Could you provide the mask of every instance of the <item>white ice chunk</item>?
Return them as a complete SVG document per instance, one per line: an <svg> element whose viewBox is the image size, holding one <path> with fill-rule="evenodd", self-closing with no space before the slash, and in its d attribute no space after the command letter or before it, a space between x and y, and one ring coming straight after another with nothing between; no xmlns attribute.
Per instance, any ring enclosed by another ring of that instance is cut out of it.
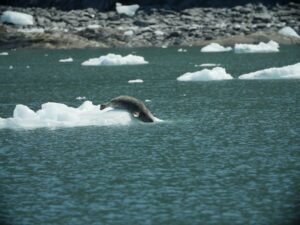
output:
<svg viewBox="0 0 300 225"><path fill-rule="evenodd" d="M234 48L234 52L237 53L263 53L274 52L278 52L279 50L279 44L276 42L271 40L267 43L261 42L258 44L235 44Z"/></svg>
<svg viewBox="0 0 300 225"><path fill-rule="evenodd" d="M10 10L3 12L2 16L1 17L1 21L4 22L13 24L18 25L33 25L34 23L34 21L33 16L32 16L28 14L12 11L8 11Z"/></svg>
<svg viewBox="0 0 300 225"><path fill-rule="evenodd" d="M129 80L128 83L141 83L145 82L141 79L137 79L133 80Z"/></svg>
<svg viewBox="0 0 300 225"><path fill-rule="evenodd" d="M5 56L9 55L8 52L2 52L1 51L0 56Z"/></svg>
<svg viewBox="0 0 300 225"><path fill-rule="evenodd" d="M230 51L233 49L230 47L224 47L221 45L217 43L212 43L206 46L201 49L201 52L225 52Z"/></svg>
<svg viewBox="0 0 300 225"><path fill-rule="evenodd" d="M81 97L82 96L78 96L77 98L76 96L76 100L85 100L87 98L85 96Z"/></svg>
<svg viewBox="0 0 300 225"><path fill-rule="evenodd" d="M195 67L217 67L221 65L219 64L209 63L205 63L203 64L197 65L196 63Z"/></svg>
<svg viewBox="0 0 300 225"><path fill-rule="evenodd" d="M278 31L278 33L284 35L284 36L288 36L300 38L300 37L295 30L288 26L286 27L284 27Z"/></svg>
<svg viewBox="0 0 300 225"><path fill-rule="evenodd" d="M225 69L221 67L216 67L210 70L208 69L204 69L200 71L193 72L189 72L184 74L177 78L178 81L201 81L220 80L224 80L233 79L231 75L227 73Z"/></svg>
<svg viewBox="0 0 300 225"><path fill-rule="evenodd" d="M300 63L297 63L297 64L285 66L283 67L278 67L270 68L246 74L239 76L239 79L300 79Z"/></svg>
<svg viewBox="0 0 300 225"><path fill-rule="evenodd" d="M130 54L126 56L122 57L121 55L111 54L107 54L109 55L98 57L100 58L92 58L82 63L83 66L93 66L112 65L130 65L147 64L148 62L144 60L144 57Z"/></svg>
<svg viewBox="0 0 300 225"><path fill-rule="evenodd" d="M69 57L70 58L60 59L59 62L73 62L73 58Z"/></svg>
<svg viewBox="0 0 300 225"><path fill-rule="evenodd" d="M24 129L47 128L67 127L90 126L99 126L122 125L127 125L131 123L132 119L131 115L127 111L115 110L110 109L112 108L107 108L103 110L100 110L99 105L93 105L93 103L89 101L85 101L82 105L77 108L70 107L64 104L58 103L47 103L43 104L40 110L34 111L28 107L24 105L17 105L13 113L13 117L7 118L0 118L0 129Z"/></svg>
<svg viewBox="0 0 300 225"><path fill-rule="evenodd" d="M179 48L181 49L176 50L179 52L187 52L187 49Z"/></svg>
<svg viewBox="0 0 300 225"><path fill-rule="evenodd" d="M135 15L136 11L138 10L140 6L136 4L132 5L123 5L120 3L116 3L116 10L118 14L124 14L131 17Z"/></svg>

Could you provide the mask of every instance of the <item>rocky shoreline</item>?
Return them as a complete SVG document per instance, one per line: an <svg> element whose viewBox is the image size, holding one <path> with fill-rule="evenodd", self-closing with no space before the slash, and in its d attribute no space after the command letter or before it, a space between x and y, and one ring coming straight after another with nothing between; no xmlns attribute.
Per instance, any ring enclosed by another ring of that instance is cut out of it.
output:
<svg viewBox="0 0 300 225"><path fill-rule="evenodd" d="M300 29L300 3L290 3L286 5L278 5L267 7L261 4L248 4L244 6L238 6L231 8L193 8L177 11L162 9L156 9L138 10L134 16L119 15L116 11L103 12L90 8L81 10L63 11L53 8L49 9L35 8L23 8L0 6L0 14L7 10L21 12L32 15L34 19L34 25L28 26L18 26L10 24L0 23L0 49L21 48L50 48L57 49L99 47L140 47L183 46L199 46L214 42L226 45L237 43L253 43L272 40L286 44L300 44L300 38L283 36L278 34L278 30L286 26L291 26L299 35Z"/></svg>

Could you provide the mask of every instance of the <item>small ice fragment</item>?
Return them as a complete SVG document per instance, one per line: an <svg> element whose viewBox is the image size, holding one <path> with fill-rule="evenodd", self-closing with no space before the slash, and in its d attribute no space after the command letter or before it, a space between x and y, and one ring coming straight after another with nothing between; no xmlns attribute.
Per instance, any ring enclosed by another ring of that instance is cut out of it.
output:
<svg viewBox="0 0 300 225"><path fill-rule="evenodd" d="M137 79L133 80L129 80L128 83L141 83L145 82L141 79Z"/></svg>
<svg viewBox="0 0 300 225"><path fill-rule="evenodd" d="M300 63L295 63L297 64L280 67L275 67L257 71L239 76L239 79L300 79Z"/></svg>
<svg viewBox="0 0 300 225"><path fill-rule="evenodd" d="M204 69L200 71L193 72L189 72L182 75L177 78L178 81L202 81L221 80L226 80L233 79L231 75L227 73L225 69L221 67L216 67L210 70L208 69Z"/></svg>
<svg viewBox="0 0 300 225"><path fill-rule="evenodd" d="M61 59L60 58L59 62L73 62L73 58L69 57L71 58Z"/></svg>
<svg viewBox="0 0 300 225"><path fill-rule="evenodd" d="M234 52L237 53L261 53L278 52L279 50L279 44L276 42L271 40L267 43L261 42L258 44L235 44L234 48Z"/></svg>
<svg viewBox="0 0 300 225"><path fill-rule="evenodd" d="M221 45L217 43L212 43L206 46L201 49L201 52L225 52L230 51L233 49L230 47L224 47Z"/></svg>

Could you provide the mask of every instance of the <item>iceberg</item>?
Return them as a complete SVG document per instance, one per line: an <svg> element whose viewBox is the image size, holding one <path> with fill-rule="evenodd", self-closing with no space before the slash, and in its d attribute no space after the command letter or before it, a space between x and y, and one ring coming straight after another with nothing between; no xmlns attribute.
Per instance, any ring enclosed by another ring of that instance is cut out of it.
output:
<svg viewBox="0 0 300 225"><path fill-rule="evenodd" d="M130 54L126 56L122 57L121 55L111 54L107 54L109 55L98 57L100 58L92 58L88 60L83 62L81 65L86 66L100 66L105 65L109 66L114 65L133 65L144 64L148 64L148 62L144 60L144 57Z"/></svg>
<svg viewBox="0 0 300 225"><path fill-rule="evenodd" d="M73 62L73 58L70 57L65 59L60 59L59 62Z"/></svg>
<svg viewBox="0 0 300 225"><path fill-rule="evenodd" d="M133 80L129 80L128 83L141 83L145 82L141 79L137 79Z"/></svg>
<svg viewBox="0 0 300 225"><path fill-rule="evenodd" d="M285 66L283 67L278 67L270 68L246 74L239 76L239 79L300 79L300 63L297 63L297 64Z"/></svg>
<svg viewBox="0 0 300 225"><path fill-rule="evenodd" d="M9 11L4 11L2 15L0 20L4 23L9 23L17 25L25 26L28 25L32 25L34 24L34 20L32 15L27 14L8 10Z"/></svg>
<svg viewBox="0 0 300 225"><path fill-rule="evenodd" d="M229 74L228 74L224 68L220 67L216 67L210 70L208 69L204 69L200 71L192 72L194 73L189 72L182 75L177 78L178 81L202 81L221 80L226 80L233 79L233 77Z"/></svg>
<svg viewBox="0 0 300 225"><path fill-rule="evenodd" d="M290 27L286 26L288 27L285 27L279 30L278 33L285 36L295 37L300 38L300 37L295 30Z"/></svg>
<svg viewBox="0 0 300 225"><path fill-rule="evenodd" d="M217 43L212 43L206 46L201 49L201 52L225 52L230 51L233 49L230 47L224 47L221 45Z"/></svg>
<svg viewBox="0 0 300 225"><path fill-rule="evenodd" d="M1 51L0 56L5 56L9 55L8 52L2 52Z"/></svg>
<svg viewBox="0 0 300 225"><path fill-rule="evenodd" d="M132 5L123 5L120 3L116 3L116 10L118 14L124 14L131 17L135 15L136 11L138 10L140 6L136 4Z"/></svg>
<svg viewBox="0 0 300 225"><path fill-rule="evenodd" d="M234 52L237 53L263 53L274 52L278 52L279 50L279 44L276 42L271 40L267 43L261 42L258 44L235 44L234 48Z"/></svg>
<svg viewBox="0 0 300 225"><path fill-rule="evenodd" d="M42 104L41 109L34 111L25 105L18 104L15 108L12 117L8 118L0 118L0 129L26 129L47 128L51 129L61 127L69 127L92 126L100 126L123 125L127 125L131 123L132 119L131 115L127 111L115 110L111 108L107 108L103 110L99 110L100 105L95 105L90 101L86 101L77 108L70 107L64 104L60 103L51 102Z"/></svg>

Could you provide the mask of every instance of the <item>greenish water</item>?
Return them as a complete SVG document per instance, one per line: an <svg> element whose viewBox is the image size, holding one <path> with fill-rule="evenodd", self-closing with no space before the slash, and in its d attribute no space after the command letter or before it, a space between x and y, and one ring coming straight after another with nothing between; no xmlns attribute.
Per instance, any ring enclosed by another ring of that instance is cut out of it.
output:
<svg viewBox="0 0 300 225"><path fill-rule="evenodd" d="M280 52L266 54L200 53L200 48L189 48L187 53L178 53L176 48L162 49L101 49L52 51L48 50L24 50L10 51L8 56L0 56L0 118L11 117L16 104L23 104L37 111L45 102L55 102L77 107L84 102L75 98L83 95L97 105L119 95L131 95L143 100L150 99L146 104L156 116L165 121L157 124L132 124L124 126L93 126L51 129L45 128L26 130L0 129L0 161L1 165L0 208L1 224L154 224L273 224L295 224L300 218L300 137L300 80L238 80L202 82L179 82L175 79L184 73L201 70L193 65L205 63L218 63L236 78L241 74L275 66L291 65L300 61L300 46L281 46ZM134 52L149 61L149 65L106 67L84 67L80 65L85 60L109 53L128 54ZM58 63L59 59L73 57L74 63ZM127 84L131 79L144 79L144 84Z"/></svg>

